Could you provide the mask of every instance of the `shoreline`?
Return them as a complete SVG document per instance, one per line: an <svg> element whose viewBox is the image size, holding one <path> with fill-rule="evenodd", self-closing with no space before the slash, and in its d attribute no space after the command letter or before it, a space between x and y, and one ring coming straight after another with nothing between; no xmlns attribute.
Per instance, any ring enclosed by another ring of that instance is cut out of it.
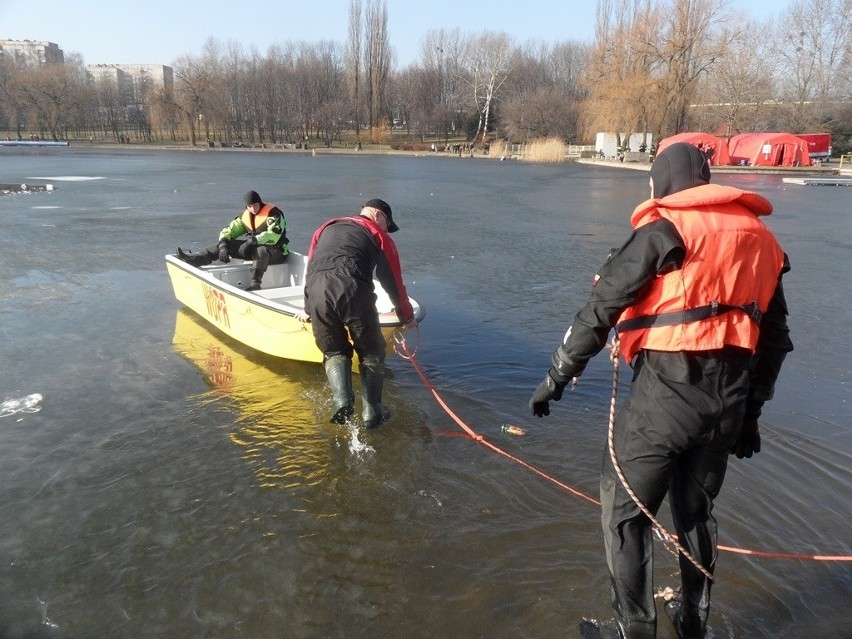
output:
<svg viewBox="0 0 852 639"><path fill-rule="evenodd" d="M840 169L839 166L832 167L823 165L817 166L801 167L765 166L710 165L711 174L764 174L787 175L836 175L842 173L852 173L852 166L848 169ZM583 164L605 166L611 168L620 168L628 170L634 170L649 171L651 162L622 162L615 160L608 160L577 158L572 161Z"/></svg>
<svg viewBox="0 0 852 639"><path fill-rule="evenodd" d="M403 157L430 157L450 159L472 159L523 162L530 164L538 163L496 154L488 155L480 153L462 156L454 153L373 148L333 147L319 147L304 149L287 148L282 145L258 145L239 147L218 147L157 144L144 144L92 143L85 141L76 141L58 149L73 149L77 148L109 150L124 149L139 151L144 150L159 150L214 153L229 152L277 153L310 155L314 156L323 155L381 155ZM803 167L768 166L711 166L711 172L717 174L763 174L786 175L852 175L852 163L847 169L836 166L828 166L824 163L817 166ZM563 163L573 163L636 171L647 171L650 167L650 162L623 162L616 160L570 156Z"/></svg>

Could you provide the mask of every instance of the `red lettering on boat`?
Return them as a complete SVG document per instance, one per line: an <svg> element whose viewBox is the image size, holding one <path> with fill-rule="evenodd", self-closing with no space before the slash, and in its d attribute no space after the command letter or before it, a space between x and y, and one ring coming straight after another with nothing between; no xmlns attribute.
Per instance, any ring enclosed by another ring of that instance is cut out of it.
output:
<svg viewBox="0 0 852 639"><path fill-rule="evenodd" d="M207 312L211 319L230 328L230 324L226 299L223 293L206 284L202 283L207 308Z"/></svg>

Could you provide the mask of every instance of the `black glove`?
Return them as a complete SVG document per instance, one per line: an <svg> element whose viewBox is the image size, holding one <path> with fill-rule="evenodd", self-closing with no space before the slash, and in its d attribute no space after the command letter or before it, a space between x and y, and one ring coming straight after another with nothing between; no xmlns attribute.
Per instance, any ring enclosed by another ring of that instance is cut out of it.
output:
<svg viewBox="0 0 852 639"><path fill-rule="evenodd" d="M228 250L228 244L224 242L220 242L218 247L218 251L219 261L223 263L230 263L230 258Z"/></svg>
<svg viewBox="0 0 852 639"><path fill-rule="evenodd" d="M739 436L730 452L740 459L744 458L750 458L761 450L761 444L758 421L754 418L746 417L743 422Z"/></svg>
<svg viewBox="0 0 852 639"><path fill-rule="evenodd" d="M529 402L530 409L533 416L540 417L550 415L549 401L560 401L567 382L556 381L553 375L554 371L551 369L544 380L538 385Z"/></svg>

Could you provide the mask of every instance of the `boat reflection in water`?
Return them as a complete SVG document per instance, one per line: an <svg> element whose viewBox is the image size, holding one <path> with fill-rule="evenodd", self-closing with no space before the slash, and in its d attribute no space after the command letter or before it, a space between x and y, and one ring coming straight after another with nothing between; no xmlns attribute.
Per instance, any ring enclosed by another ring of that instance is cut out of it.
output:
<svg viewBox="0 0 852 639"><path fill-rule="evenodd" d="M243 457L253 468L262 487L286 488L319 484L326 474L329 463L329 439L344 438L351 453L369 452L372 448L359 441L356 425L342 427L326 423L331 404L323 369L313 364L280 359L257 352L223 335L211 331L203 320L187 309L177 311L173 344L174 349L198 367L212 389L200 399L215 403L225 397L234 403L239 413L229 438L242 449Z"/></svg>

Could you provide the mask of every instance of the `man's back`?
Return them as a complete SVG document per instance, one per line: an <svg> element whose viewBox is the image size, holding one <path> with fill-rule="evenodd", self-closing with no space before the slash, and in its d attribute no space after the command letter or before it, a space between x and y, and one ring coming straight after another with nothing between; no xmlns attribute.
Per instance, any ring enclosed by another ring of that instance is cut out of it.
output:
<svg viewBox="0 0 852 639"><path fill-rule="evenodd" d="M356 223L344 217L327 225L323 228L313 248L307 268L307 278L318 272L340 270L355 278L370 281L380 256L381 251L367 231Z"/></svg>

